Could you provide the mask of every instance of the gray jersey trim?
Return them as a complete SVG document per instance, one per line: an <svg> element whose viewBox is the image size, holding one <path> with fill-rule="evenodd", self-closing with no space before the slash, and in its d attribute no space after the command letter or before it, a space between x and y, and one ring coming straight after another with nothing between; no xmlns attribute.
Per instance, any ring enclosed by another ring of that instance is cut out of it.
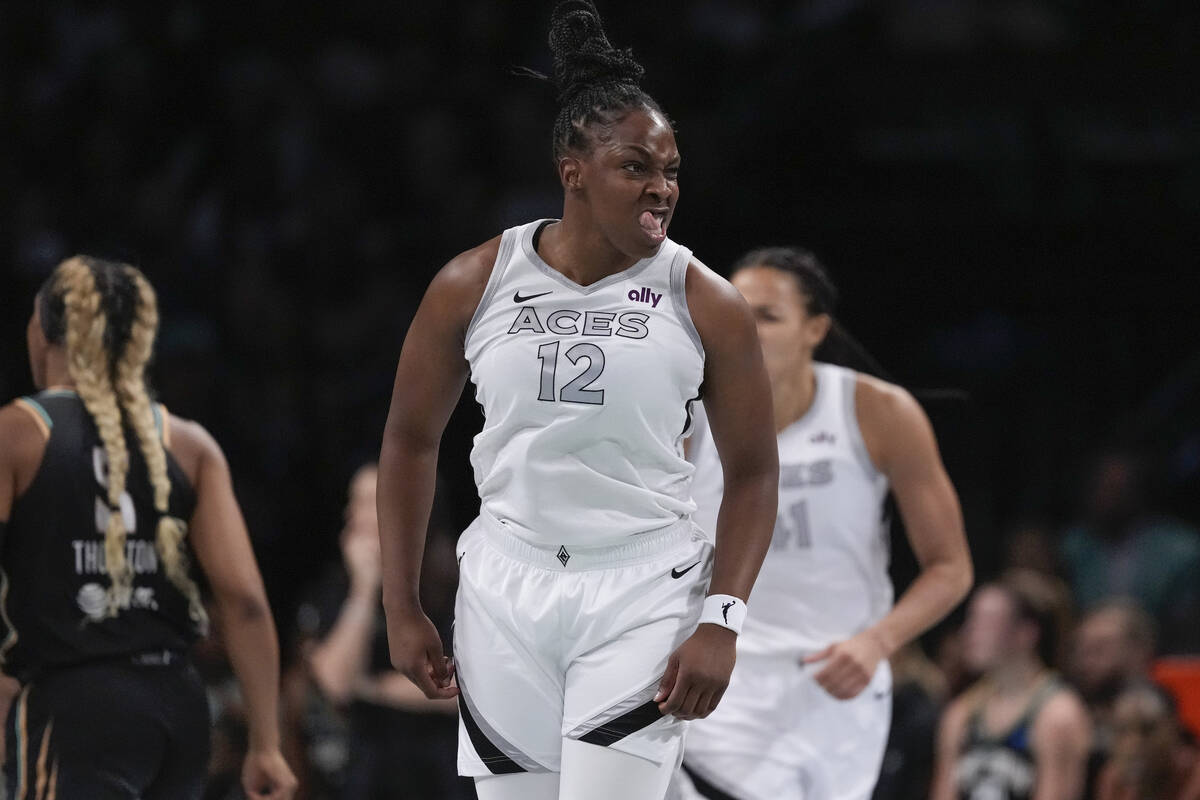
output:
<svg viewBox="0 0 1200 800"><path fill-rule="evenodd" d="M706 357L702 340L693 322L687 302L686 293L686 275L693 254L687 247L679 246L670 266L670 287L673 305L682 327L694 344L702 358Z"/></svg>
<svg viewBox="0 0 1200 800"><path fill-rule="evenodd" d="M526 754L497 733L495 729L489 724L469 695L459 682L459 693L460 701L466 705L474 722L494 747L527 772L550 772L549 768L541 764ZM485 760L483 756L477 753L481 760Z"/></svg>
<svg viewBox="0 0 1200 800"><path fill-rule="evenodd" d="M527 258L533 266L548 277L565 287L585 296L618 282L634 278L656 261L662 253L662 248L671 245L678 246L669 239L665 240L655 255L641 260L624 270L606 277L586 287L576 283L546 263L535 250L532 240L535 231L544 222L559 222L555 219L536 221L523 230L520 236L522 249Z"/></svg>
<svg viewBox="0 0 1200 800"><path fill-rule="evenodd" d="M513 228L503 232L497 256L483 294L466 330L464 338L464 350L481 318L494 296L510 263L516 240L522 228Z"/></svg>
<svg viewBox="0 0 1200 800"><path fill-rule="evenodd" d="M858 375L854 370L844 369L842 374L843 386L842 397L847 430L849 434L851 447L865 471L871 476L878 476L882 474L872 461L863 438L857 418L856 405L856 394Z"/></svg>

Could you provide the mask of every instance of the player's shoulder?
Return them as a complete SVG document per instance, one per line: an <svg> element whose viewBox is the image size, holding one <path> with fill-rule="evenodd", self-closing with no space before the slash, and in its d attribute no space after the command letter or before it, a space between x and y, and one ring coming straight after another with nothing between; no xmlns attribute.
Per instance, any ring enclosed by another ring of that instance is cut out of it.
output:
<svg viewBox="0 0 1200 800"><path fill-rule="evenodd" d="M685 294L689 315L699 334L707 352L711 349L718 349L746 339L755 329L749 308L741 294L730 282L693 256L688 264L685 279Z"/></svg>
<svg viewBox="0 0 1200 800"><path fill-rule="evenodd" d="M164 422L168 450L188 476L194 483L201 464L208 460L215 460L223 465L225 458L223 452L216 440L202 424L166 411Z"/></svg>
<svg viewBox="0 0 1200 800"><path fill-rule="evenodd" d="M911 436L928 437L933 432L927 414L914 396L904 387L861 372L855 372L855 400L854 404L858 425L868 439L909 441Z"/></svg>
<svg viewBox="0 0 1200 800"><path fill-rule="evenodd" d="M696 300L704 302L731 303L743 302L740 294L730 282L693 255L690 259L686 270L685 287L689 306Z"/></svg>
<svg viewBox="0 0 1200 800"><path fill-rule="evenodd" d="M943 712L939 723L940 735L944 742L957 748L963 741L971 714L975 711L979 701L979 689L966 691L948 704Z"/></svg>
<svg viewBox="0 0 1200 800"><path fill-rule="evenodd" d="M1038 711L1033 726L1034 738L1047 741L1067 736L1085 734L1089 728L1089 714L1080 696L1071 688L1064 684L1060 684Z"/></svg>
<svg viewBox="0 0 1200 800"><path fill-rule="evenodd" d="M919 403L907 389L899 385L862 372L854 372L854 379L856 403L860 416L865 413L873 417L879 417L891 420L915 413L923 415Z"/></svg>
<svg viewBox="0 0 1200 800"><path fill-rule="evenodd" d="M9 474L31 475L43 458L50 437L51 423L41 408L25 398L18 398L0 408L0 462Z"/></svg>
<svg viewBox="0 0 1200 800"><path fill-rule="evenodd" d="M44 443L49 437L52 423L44 408L33 398L19 397L0 407L0 441L5 449L17 447L23 443L29 442Z"/></svg>
<svg viewBox="0 0 1200 800"><path fill-rule="evenodd" d="M428 288L424 302L430 305L443 317L459 320L463 325L474 313L484 295L496 263L502 240L502 234L457 255L444 265L435 275Z"/></svg>
<svg viewBox="0 0 1200 800"><path fill-rule="evenodd" d="M494 268L501 244L503 235L498 235L479 245L458 254L443 266L436 276L434 280L448 286L461 288L479 285L482 292L482 286L486 284Z"/></svg>

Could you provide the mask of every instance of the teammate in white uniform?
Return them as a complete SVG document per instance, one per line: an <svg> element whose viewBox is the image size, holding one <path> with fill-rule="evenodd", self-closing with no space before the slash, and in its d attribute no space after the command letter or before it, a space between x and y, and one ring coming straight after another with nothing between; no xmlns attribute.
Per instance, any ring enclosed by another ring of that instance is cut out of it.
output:
<svg viewBox="0 0 1200 800"><path fill-rule="evenodd" d="M404 342L380 462L378 500L389 638L393 662L431 697L460 696L459 772L474 777L481 800L662 798L680 757L684 721L705 716L717 705L732 669L739 618L770 541L778 479L766 374L751 312L736 291L665 236L678 195L679 155L667 117L637 85L642 71L629 53L612 49L589 2L568 2L555 9L550 40L562 109L554 127L554 154L565 196L562 218L524 224L452 260L432 282ZM486 417L472 454L482 513L461 538L453 668L416 597L440 435L469 376ZM701 388L727 480L723 509L731 523L717 526L715 544L692 523L691 474L682 446Z"/></svg>
<svg viewBox="0 0 1200 800"><path fill-rule="evenodd" d="M679 790L682 795L745 800L846 800L869 797L877 777L888 732L891 709L889 655L949 612L968 590L972 572L957 498L941 462L931 427L917 403L902 388L812 358L831 328L836 291L813 255L786 247L753 251L736 264L731 281L749 302L756 318L773 392L780 464L778 512L772 544L752 595L749 613L737 646L738 665L719 709L689 732ZM884 502L889 491L894 492L922 573L895 607L888 572L889 544ZM722 489L721 464L701 419L688 451L698 470L693 489L699 508L695 517L703 529L716 516Z"/></svg>

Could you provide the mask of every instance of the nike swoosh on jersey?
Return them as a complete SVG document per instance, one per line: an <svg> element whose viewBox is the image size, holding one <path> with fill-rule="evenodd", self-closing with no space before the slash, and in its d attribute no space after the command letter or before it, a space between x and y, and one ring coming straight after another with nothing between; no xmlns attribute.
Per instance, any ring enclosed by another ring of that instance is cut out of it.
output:
<svg viewBox="0 0 1200 800"><path fill-rule="evenodd" d="M523 303L533 299L553 293L550 291L522 296L519 291L514 293L513 299L514 303Z"/></svg>
<svg viewBox="0 0 1200 800"><path fill-rule="evenodd" d="M689 566L682 570L678 570L677 568L673 568L671 572L672 578L677 579L681 577L702 562L698 561L693 564Z"/></svg>

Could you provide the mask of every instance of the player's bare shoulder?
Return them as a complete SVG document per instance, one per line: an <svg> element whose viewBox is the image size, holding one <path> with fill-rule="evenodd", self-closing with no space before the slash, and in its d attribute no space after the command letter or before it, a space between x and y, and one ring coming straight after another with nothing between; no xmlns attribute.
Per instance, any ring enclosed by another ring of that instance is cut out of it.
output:
<svg viewBox="0 0 1200 800"><path fill-rule="evenodd" d="M860 425L881 425L894 424L916 413L924 416L919 404L909 391L898 385L864 373L856 373L855 390L856 409Z"/></svg>
<svg viewBox="0 0 1200 800"><path fill-rule="evenodd" d="M168 413L166 417L167 434L166 439L167 449L179 464L193 486L196 486L202 465L209 460L216 460L223 464L225 457L220 447L215 439L200 423Z"/></svg>
<svg viewBox="0 0 1200 800"><path fill-rule="evenodd" d="M730 282L693 256L687 267L685 287L689 309L696 303L726 303L742 301L740 293L734 288Z"/></svg>
<svg viewBox="0 0 1200 800"><path fill-rule="evenodd" d="M688 264L685 281L685 294L690 316L707 349L720 343L722 334L739 321L752 325L747 304L738 290L727 280L693 257Z"/></svg>
<svg viewBox="0 0 1200 800"><path fill-rule="evenodd" d="M423 304L428 304L439 316L464 332L484 294L498 257L502 236L497 236L480 245L457 255L441 268L430 283Z"/></svg>
<svg viewBox="0 0 1200 800"><path fill-rule="evenodd" d="M1083 740L1090 734L1090 724L1087 710L1079 696L1073 690L1064 688L1054 693L1043 705L1034 722L1033 733L1035 747L1068 738Z"/></svg>
<svg viewBox="0 0 1200 800"><path fill-rule="evenodd" d="M855 409L858 425L872 462L886 474L892 456L910 454L915 450L925 451L934 444L933 430L927 416L919 403L908 390L896 384L858 372L855 384Z"/></svg>
<svg viewBox="0 0 1200 800"><path fill-rule="evenodd" d="M49 436L49 428L31 405L22 400L16 400L0 408L0 463L18 490L26 488L41 462Z"/></svg>

